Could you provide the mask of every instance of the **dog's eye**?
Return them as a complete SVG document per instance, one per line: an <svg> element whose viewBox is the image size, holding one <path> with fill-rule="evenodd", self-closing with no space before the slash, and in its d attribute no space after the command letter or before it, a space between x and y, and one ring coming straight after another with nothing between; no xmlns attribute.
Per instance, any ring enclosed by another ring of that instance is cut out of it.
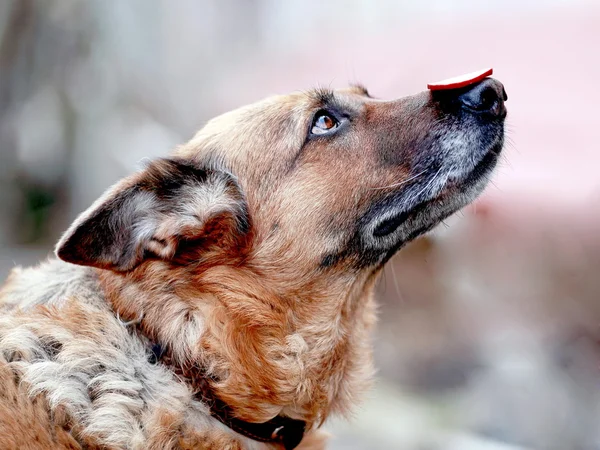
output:
<svg viewBox="0 0 600 450"><path fill-rule="evenodd" d="M338 127L339 123L333 116L326 111L319 111L315 116L311 129L311 133L315 135L321 135L330 132Z"/></svg>

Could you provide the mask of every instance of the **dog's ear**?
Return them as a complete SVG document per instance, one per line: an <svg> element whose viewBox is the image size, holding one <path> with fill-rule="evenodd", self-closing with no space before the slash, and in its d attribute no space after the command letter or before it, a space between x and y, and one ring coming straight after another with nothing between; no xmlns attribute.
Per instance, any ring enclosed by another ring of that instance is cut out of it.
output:
<svg viewBox="0 0 600 450"><path fill-rule="evenodd" d="M232 245L237 236L247 233L249 225L245 199L238 184L232 175L224 171L199 167L192 162L179 159L161 159L151 162L145 170L126 179L111 189L76 220L67 231L56 247L57 256L67 262L118 271L126 271L132 269L148 256L168 260L174 257L180 246L190 247L190 243L197 245Z"/></svg>

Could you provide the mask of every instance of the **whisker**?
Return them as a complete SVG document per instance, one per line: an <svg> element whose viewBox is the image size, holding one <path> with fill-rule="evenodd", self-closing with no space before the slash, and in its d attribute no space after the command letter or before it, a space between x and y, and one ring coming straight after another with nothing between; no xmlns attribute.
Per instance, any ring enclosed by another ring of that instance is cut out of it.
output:
<svg viewBox="0 0 600 450"><path fill-rule="evenodd" d="M390 268L392 273L392 276L396 292L401 303L406 303L403 295L400 288L397 277L395 269L395 265L396 264L392 263Z"/></svg>
<svg viewBox="0 0 600 450"><path fill-rule="evenodd" d="M503 192L503 191L498 185L495 181L489 178L488 179L490 184L492 184L498 191Z"/></svg>
<svg viewBox="0 0 600 450"><path fill-rule="evenodd" d="M424 188L419 191L418 193L413 196L413 198L417 198L431 186L438 178L438 176L442 169L442 167L440 167L436 173L434 175L430 181L426 184Z"/></svg>
<svg viewBox="0 0 600 450"><path fill-rule="evenodd" d="M381 294L384 295L387 293L387 277L386 270L384 270L383 269L381 278L382 278L380 283L382 287L382 289Z"/></svg>
<svg viewBox="0 0 600 450"><path fill-rule="evenodd" d="M369 189L373 190L386 189L403 185L410 181L415 179L426 172L426 169L421 172L401 182L385 186L379 187L375 187Z"/></svg>
<svg viewBox="0 0 600 450"><path fill-rule="evenodd" d="M514 170L514 165L513 167L512 163L508 157L504 154L502 154L500 159L501 163L506 165L507 166L512 170Z"/></svg>

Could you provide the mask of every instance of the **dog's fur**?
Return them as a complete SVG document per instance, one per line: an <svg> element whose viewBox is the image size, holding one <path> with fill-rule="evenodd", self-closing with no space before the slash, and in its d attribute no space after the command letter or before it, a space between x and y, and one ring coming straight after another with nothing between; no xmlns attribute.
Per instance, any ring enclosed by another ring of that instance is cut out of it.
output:
<svg viewBox="0 0 600 450"><path fill-rule="evenodd" d="M346 414L368 386L372 371L369 333L374 322L373 286L385 262L405 243L429 229L474 198L483 189L503 142L503 118L470 113L427 92L388 103L372 98L359 86L333 92L320 90L272 98L215 118L169 158L152 161L145 169L117 184L75 221L57 246L57 257L36 268L13 270L0 294L0 448L258 449L280 447L244 438L211 417L206 406L193 398L191 388L165 365L152 363L147 342L159 342L177 363L210 375L213 391L244 421L264 422L279 414L306 421L308 430L300 448L323 448L325 439L318 428L331 413ZM318 110L328 110L340 123L334 133L310 134L314 116Z"/></svg>

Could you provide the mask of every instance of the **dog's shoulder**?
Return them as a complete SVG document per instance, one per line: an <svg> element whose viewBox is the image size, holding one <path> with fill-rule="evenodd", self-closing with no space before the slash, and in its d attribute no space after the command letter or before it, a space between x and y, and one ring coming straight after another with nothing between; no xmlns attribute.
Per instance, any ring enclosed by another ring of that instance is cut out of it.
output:
<svg viewBox="0 0 600 450"><path fill-rule="evenodd" d="M0 448L94 448L96 438L100 438L100 448L148 448L148 442L176 441L184 434L199 434L182 432L191 420L204 424L193 428L202 432L209 428L207 412L201 404L191 405L192 397L190 389L176 378L168 368L151 360L148 342L118 318L105 300L95 272L85 268L51 260L35 268L14 270L0 291ZM15 447L9 437L14 431L27 441L24 447ZM155 448L172 448L161 444ZM26 428L29 420L34 427Z"/></svg>
<svg viewBox="0 0 600 450"><path fill-rule="evenodd" d="M35 450L55 449L60 450L74 450L84 448L92 450L108 449L91 436L84 436L80 427L65 407L51 409L47 397L43 394L29 395L27 383L22 380L21 373L14 365L4 362L0 362L0 448L9 450L25 448Z"/></svg>

